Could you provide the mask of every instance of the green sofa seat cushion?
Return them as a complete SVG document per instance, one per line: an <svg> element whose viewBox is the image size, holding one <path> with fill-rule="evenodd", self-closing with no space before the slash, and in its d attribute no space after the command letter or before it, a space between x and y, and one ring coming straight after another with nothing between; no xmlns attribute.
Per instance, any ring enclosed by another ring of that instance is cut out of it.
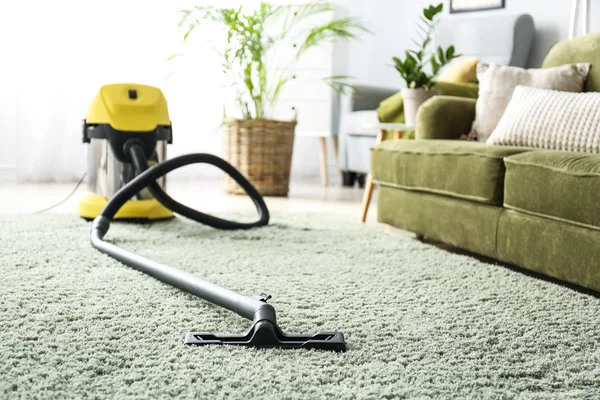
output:
<svg viewBox="0 0 600 400"><path fill-rule="evenodd" d="M505 168L502 158L534 149L520 147L492 146L474 142L451 140L391 140L383 142L372 149L371 168L373 180L379 184L400 188L444 195L487 204L502 205Z"/></svg>
<svg viewBox="0 0 600 400"><path fill-rule="evenodd" d="M505 159L507 171L506 175L505 196L504 207L531 214L582 225L587 227L600 228L600 155L576 152L556 151L539 151L530 153L516 155Z"/></svg>

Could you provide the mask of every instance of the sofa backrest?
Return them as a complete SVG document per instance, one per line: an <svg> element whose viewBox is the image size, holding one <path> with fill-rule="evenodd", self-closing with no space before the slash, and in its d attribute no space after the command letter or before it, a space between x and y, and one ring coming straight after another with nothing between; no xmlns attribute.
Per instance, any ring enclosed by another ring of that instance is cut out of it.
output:
<svg viewBox="0 0 600 400"><path fill-rule="evenodd" d="M586 81L584 89L586 91L600 92L600 33L593 33L568 40L560 42L551 47L543 62L542 67L547 68L568 64L586 62L591 64L591 70Z"/></svg>
<svg viewBox="0 0 600 400"><path fill-rule="evenodd" d="M441 19L435 31L434 38L434 43L445 48L451 45L455 46L457 52L467 57L475 57L484 62L521 67L525 67L531 50L534 37L535 29L533 18L527 14L501 14L481 17L448 15Z"/></svg>

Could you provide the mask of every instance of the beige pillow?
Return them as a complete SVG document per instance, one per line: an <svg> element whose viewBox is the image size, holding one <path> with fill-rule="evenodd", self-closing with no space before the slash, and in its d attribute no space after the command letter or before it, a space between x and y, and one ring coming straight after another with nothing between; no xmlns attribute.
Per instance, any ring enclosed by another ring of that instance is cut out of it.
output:
<svg viewBox="0 0 600 400"><path fill-rule="evenodd" d="M565 92L521 86L517 86L507 107L496 128L486 143L496 145L523 146L559 150L582 152L599 153L600 147L600 93L596 92L582 93Z"/></svg>
<svg viewBox="0 0 600 400"><path fill-rule="evenodd" d="M569 64L553 68L535 69L526 69L515 67L484 63L478 63L477 74L479 82L479 96L476 103L476 117L469 136L473 140L485 142L495 129L511 98L514 88L519 85L533 87L541 89L548 89L572 92L581 92L590 70L590 63Z"/></svg>

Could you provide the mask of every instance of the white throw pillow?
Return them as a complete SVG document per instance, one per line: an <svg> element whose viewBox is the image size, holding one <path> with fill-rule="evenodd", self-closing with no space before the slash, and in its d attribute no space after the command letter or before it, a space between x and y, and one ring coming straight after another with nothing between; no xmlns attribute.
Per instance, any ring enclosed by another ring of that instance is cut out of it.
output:
<svg viewBox="0 0 600 400"><path fill-rule="evenodd" d="M514 91L512 98L492 135L487 139L487 144L534 147L548 149L596 153L600 152L600 92L577 93L540 89L530 87L518 86Z"/></svg>
<svg viewBox="0 0 600 400"><path fill-rule="evenodd" d="M569 64L553 68L535 69L526 69L515 67L484 63L479 63L477 73L479 84L479 96L476 103L476 116L469 139L485 142L495 129L511 98L514 88L519 85L534 87L542 89L550 89L571 92L581 92L590 70L590 63Z"/></svg>

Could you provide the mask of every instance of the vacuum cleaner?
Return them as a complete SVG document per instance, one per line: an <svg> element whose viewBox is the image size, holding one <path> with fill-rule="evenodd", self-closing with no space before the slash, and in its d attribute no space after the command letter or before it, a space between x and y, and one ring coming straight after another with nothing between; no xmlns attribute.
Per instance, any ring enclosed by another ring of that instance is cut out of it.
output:
<svg viewBox="0 0 600 400"><path fill-rule="evenodd" d="M155 220L173 217L173 212L217 229L229 230L253 228L268 225L269 213L261 194L235 167L215 155L199 153L166 159L166 145L172 143L173 138L166 100L160 89L140 84L110 84L102 87L92 102L83 125L83 142L88 144L88 172L89 194L80 202L79 209L81 217L93 220L91 231L91 243L94 248L131 267L233 312L253 322L244 334L217 334L201 332L189 332L184 339L185 345L230 345L262 348L309 349L346 351L347 347L342 332L323 332L316 334L286 334L277 326L275 307L266 302L272 297L265 293L252 297L237 293L170 266L151 260L104 240L113 219ZM233 178L245 191L254 203L258 212L258 221L247 223L226 220L197 211L176 201L165 192L166 174L178 168L195 163L205 163L215 166Z"/></svg>

